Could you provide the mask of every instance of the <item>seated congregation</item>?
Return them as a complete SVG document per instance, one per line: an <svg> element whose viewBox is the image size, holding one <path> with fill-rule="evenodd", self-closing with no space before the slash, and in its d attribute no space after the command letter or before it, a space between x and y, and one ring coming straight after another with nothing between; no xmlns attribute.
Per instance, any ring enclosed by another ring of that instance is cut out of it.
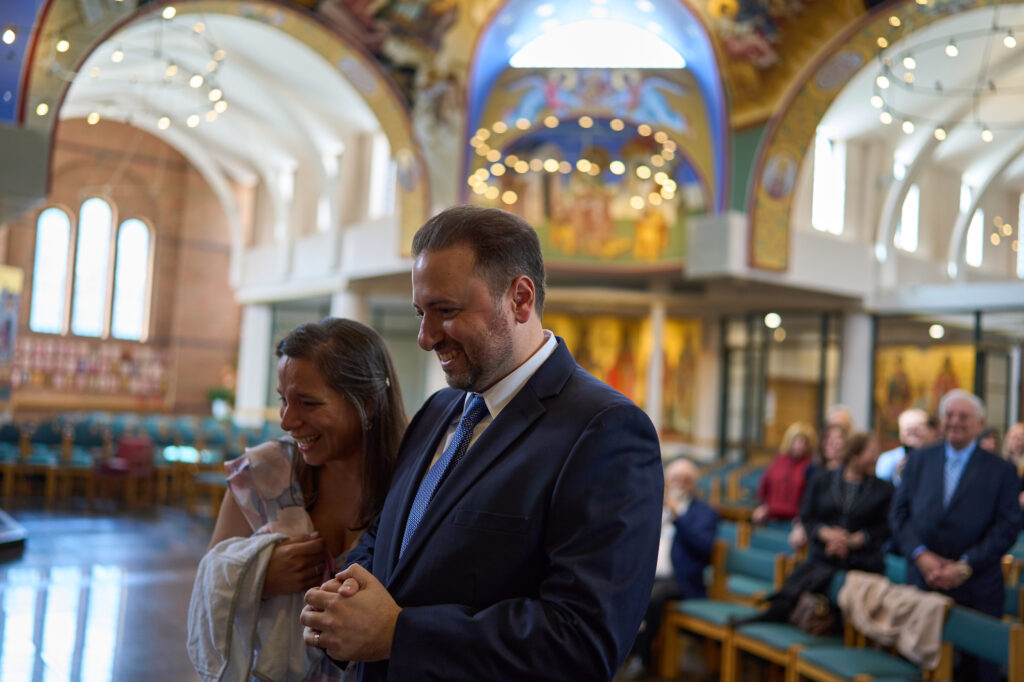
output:
<svg viewBox="0 0 1024 682"><path fill-rule="evenodd" d="M788 681L889 680L1024 681L1024 628L1020 577L1024 548L1021 511L1022 487L1018 472L1021 424L1008 429L1002 454L984 448L985 405L971 393L954 389L939 404L940 425L919 410L900 419L900 446L880 461L877 438L839 423L825 425L820 451L814 428L797 423L786 432L780 454L770 461L707 469L690 487L716 510L711 543L695 549L685 513L679 514L673 462L666 471L666 523L677 531L669 549L672 567L686 566L675 595L656 585L651 608L661 601L660 623L648 617L623 676L674 678L700 661L718 680L743 680L756 659ZM706 562L701 590L689 589L694 562L703 556ZM687 643L702 642L690 653Z"/></svg>

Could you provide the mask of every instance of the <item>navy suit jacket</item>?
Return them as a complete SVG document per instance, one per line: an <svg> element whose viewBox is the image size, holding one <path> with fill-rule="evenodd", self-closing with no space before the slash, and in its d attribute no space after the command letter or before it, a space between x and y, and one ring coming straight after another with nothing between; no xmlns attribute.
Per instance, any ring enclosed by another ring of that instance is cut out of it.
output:
<svg viewBox="0 0 1024 682"><path fill-rule="evenodd" d="M991 453L976 447L964 469L948 506L943 506L945 443L909 453L901 485L897 488L890 516L894 535L902 554L908 558L908 581L929 590L911 558L914 549L923 545L940 556L955 560L966 556L973 572L971 577L949 595L957 602L996 616L1001 615L1004 597L1001 558L1015 541L1021 525L1018 498L1020 484L1012 465Z"/></svg>
<svg viewBox="0 0 1024 682"><path fill-rule="evenodd" d="M660 535L663 482L658 437L648 417L625 397L584 372L560 339L555 351L481 435L438 490L401 559L398 555L408 512L422 478L449 424L462 410L465 392L447 388L433 395L412 420L403 439L393 484L379 517L347 559L365 566L383 583L402 610L392 639L391 660L362 664L361 680L469 680L611 680L632 645L651 593Z"/></svg>
<svg viewBox="0 0 1024 682"><path fill-rule="evenodd" d="M677 518L674 522L676 530L675 537L671 550L671 561L675 577L684 599L701 598L707 597L703 571L710 562L712 549L720 516L703 501L695 498L691 501L686 513Z"/></svg>

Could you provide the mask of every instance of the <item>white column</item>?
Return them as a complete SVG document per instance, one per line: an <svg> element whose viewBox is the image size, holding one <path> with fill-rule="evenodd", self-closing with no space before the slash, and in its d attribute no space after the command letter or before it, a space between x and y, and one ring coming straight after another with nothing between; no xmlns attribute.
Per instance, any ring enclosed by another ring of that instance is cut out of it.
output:
<svg viewBox="0 0 1024 682"><path fill-rule="evenodd" d="M651 305L650 314L652 341L652 346L648 369L646 403L646 411L656 430L660 433L662 427L663 399L664 349L664 335L666 315L666 306L664 300L658 299Z"/></svg>
<svg viewBox="0 0 1024 682"><path fill-rule="evenodd" d="M235 413L235 421L242 425L257 425L262 423L264 410L267 406L267 388L269 377L269 360L272 342L271 333L272 318L270 305L251 304L243 306L238 361Z"/></svg>
<svg viewBox="0 0 1024 682"><path fill-rule="evenodd" d="M873 374L872 367L872 323L871 316L865 313L849 313L844 316L842 334L839 387L839 402L847 406L850 410L855 427L859 429L867 429L871 426L867 421L872 398L871 378Z"/></svg>
<svg viewBox="0 0 1024 682"><path fill-rule="evenodd" d="M1018 345L1010 350L1010 373L1008 406L1009 410L1009 421L1008 426L1013 424L1019 421L1020 409L1019 399L1021 387L1022 361L1022 348Z"/></svg>
<svg viewBox="0 0 1024 682"><path fill-rule="evenodd" d="M333 294L331 298L330 313L332 317L346 318L367 324L370 322L370 315L369 306L365 295L355 293L347 290L343 290Z"/></svg>

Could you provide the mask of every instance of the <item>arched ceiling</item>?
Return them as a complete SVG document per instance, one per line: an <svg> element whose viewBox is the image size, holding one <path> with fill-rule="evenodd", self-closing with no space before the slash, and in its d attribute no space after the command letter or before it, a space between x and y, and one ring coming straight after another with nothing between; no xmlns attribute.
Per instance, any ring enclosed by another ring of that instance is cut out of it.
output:
<svg viewBox="0 0 1024 682"><path fill-rule="evenodd" d="M895 150L895 157L909 167L923 151L929 155L928 162L949 169L974 185L990 175L992 169L1006 165L1006 151L1017 148L1024 140L1021 111L1024 111L1024 5L1003 5L961 12L933 23L886 48L877 60L868 63L853 77L819 123L819 131L838 139L876 138L886 140ZM996 182L1001 185L1024 190L1024 162L1009 163ZM1020 37L1021 43L1009 48L1004 42L1008 32ZM946 132L946 138L935 145L934 132L940 125ZM885 75L891 84L885 90L878 87L877 76ZM946 48L952 38L957 48L955 58L946 55ZM894 120L886 126L880 119L881 112L890 111ZM986 126L992 131L992 141L986 143L980 135ZM904 132L902 124L907 119L914 125L913 133ZM881 109L871 103L873 94L882 98ZM914 69L908 69L903 63L908 56L913 59ZM906 73L912 73L913 84L905 83Z"/></svg>
<svg viewBox="0 0 1024 682"><path fill-rule="evenodd" d="M324 156L337 156L354 134L379 131L379 123L362 98L336 68L299 41L277 29L246 18L223 15L179 15L167 21L158 14L131 25L110 37L91 54L76 74L67 74L73 81L61 111L61 117L84 117L95 111L100 117L136 123L180 149L183 137L206 151L229 176L248 183L269 169L322 168ZM219 90L228 108L213 118L212 90ZM189 81L198 74L203 84L193 88ZM199 118L194 128L187 123L190 115Z"/></svg>

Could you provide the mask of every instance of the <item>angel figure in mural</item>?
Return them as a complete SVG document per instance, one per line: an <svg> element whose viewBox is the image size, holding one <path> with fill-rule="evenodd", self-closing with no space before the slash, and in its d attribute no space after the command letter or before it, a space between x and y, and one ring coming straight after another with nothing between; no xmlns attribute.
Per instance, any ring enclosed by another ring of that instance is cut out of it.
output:
<svg viewBox="0 0 1024 682"><path fill-rule="evenodd" d="M577 99L573 92L577 78L570 70L554 69L546 73L538 72L531 73L509 84L509 94L524 92L506 118L513 121L524 118L530 121L535 121L540 113L545 110L561 118L567 115L569 111L577 105Z"/></svg>
<svg viewBox="0 0 1024 682"><path fill-rule="evenodd" d="M904 368L902 355L896 357L896 365L887 382L885 416L888 426L895 426L899 415L911 405L912 397L912 391L910 382Z"/></svg>
<svg viewBox="0 0 1024 682"><path fill-rule="evenodd" d="M613 110L635 121L642 121L650 124L665 126L685 133L689 128L687 118L668 104L664 92L681 97L688 95L687 89L681 85L657 76L644 76L641 72L631 69L614 72L613 83L617 96L612 105Z"/></svg>

